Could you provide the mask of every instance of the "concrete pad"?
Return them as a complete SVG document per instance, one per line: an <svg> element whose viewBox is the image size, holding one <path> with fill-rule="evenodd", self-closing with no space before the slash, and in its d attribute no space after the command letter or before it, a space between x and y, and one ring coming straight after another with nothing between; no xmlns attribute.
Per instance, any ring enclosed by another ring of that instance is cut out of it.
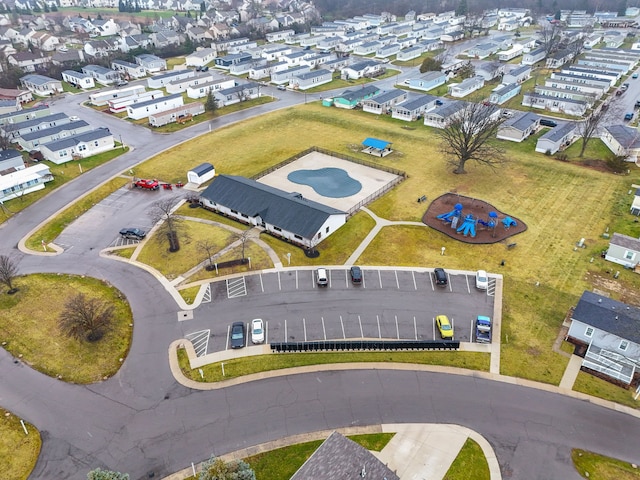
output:
<svg viewBox="0 0 640 480"><path fill-rule="evenodd" d="M572 389L582 364L583 358L575 355L572 355L563 375L563 376L559 385L560 388L564 388L570 390Z"/></svg>

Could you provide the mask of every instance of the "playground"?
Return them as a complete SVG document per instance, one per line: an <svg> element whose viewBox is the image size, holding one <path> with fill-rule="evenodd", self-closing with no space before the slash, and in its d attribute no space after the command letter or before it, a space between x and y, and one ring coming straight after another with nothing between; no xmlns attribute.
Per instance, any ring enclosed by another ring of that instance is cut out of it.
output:
<svg viewBox="0 0 640 480"><path fill-rule="evenodd" d="M500 211L490 204L481 200L452 193L447 193L437 198L432 202L422 218L423 223L436 230L452 238L466 243L485 244L498 243L527 230L526 224L519 219ZM508 243L513 246L513 241Z"/></svg>

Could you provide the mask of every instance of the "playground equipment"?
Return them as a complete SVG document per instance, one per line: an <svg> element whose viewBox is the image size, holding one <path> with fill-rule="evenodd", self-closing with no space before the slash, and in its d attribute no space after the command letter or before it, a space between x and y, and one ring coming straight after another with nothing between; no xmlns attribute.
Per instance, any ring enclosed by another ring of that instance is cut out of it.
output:
<svg viewBox="0 0 640 480"><path fill-rule="evenodd" d="M448 223L452 222L453 218L460 218L462 211L463 207L461 203L456 203L453 210L447 213L438 215L436 218L440 219Z"/></svg>
<svg viewBox="0 0 640 480"><path fill-rule="evenodd" d="M476 220L472 214L467 214L464 221L461 226L457 228L456 233L462 233L464 236L471 235L474 239L476 235Z"/></svg>
<svg viewBox="0 0 640 480"><path fill-rule="evenodd" d="M513 226L513 227L517 226L517 222L510 217L508 216L502 220L503 225L505 229L508 229Z"/></svg>

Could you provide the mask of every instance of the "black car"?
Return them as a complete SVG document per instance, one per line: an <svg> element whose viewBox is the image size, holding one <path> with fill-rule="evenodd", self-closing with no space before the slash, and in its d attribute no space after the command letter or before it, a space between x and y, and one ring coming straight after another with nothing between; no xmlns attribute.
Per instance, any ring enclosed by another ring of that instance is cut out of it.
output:
<svg viewBox="0 0 640 480"><path fill-rule="evenodd" d="M120 230L120 234L123 238L141 240L145 238L146 234L146 232L138 228L124 228Z"/></svg>
<svg viewBox="0 0 640 480"><path fill-rule="evenodd" d="M446 286L448 283L447 275L444 269L440 268L435 268L434 272L434 276L436 284L436 285L441 286Z"/></svg>
<svg viewBox="0 0 640 480"><path fill-rule="evenodd" d="M362 282L362 272L360 267L356 266L352 266L350 269L350 274L352 283L355 284L361 284Z"/></svg>
<svg viewBox="0 0 640 480"><path fill-rule="evenodd" d="M243 348L245 345L245 326L243 322L234 322L231 327L230 340L230 344L232 349Z"/></svg>
<svg viewBox="0 0 640 480"><path fill-rule="evenodd" d="M549 119L544 118L540 119L540 125L550 127L555 127L557 126L557 122L554 122L556 121Z"/></svg>

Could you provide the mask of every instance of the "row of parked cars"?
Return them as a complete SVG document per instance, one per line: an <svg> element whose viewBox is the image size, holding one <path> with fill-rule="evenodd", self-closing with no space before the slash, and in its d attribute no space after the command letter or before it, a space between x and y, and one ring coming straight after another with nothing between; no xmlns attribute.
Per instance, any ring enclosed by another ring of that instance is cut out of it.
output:
<svg viewBox="0 0 640 480"><path fill-rule="evenodd" d="M233 322L230 333L230 345L232 349L244 348L246 341L245 326L244 322ZM265 342L265 336L264 323L262 319L252 319L250 330L251 342L254 344L261 344Z"/></svg>

